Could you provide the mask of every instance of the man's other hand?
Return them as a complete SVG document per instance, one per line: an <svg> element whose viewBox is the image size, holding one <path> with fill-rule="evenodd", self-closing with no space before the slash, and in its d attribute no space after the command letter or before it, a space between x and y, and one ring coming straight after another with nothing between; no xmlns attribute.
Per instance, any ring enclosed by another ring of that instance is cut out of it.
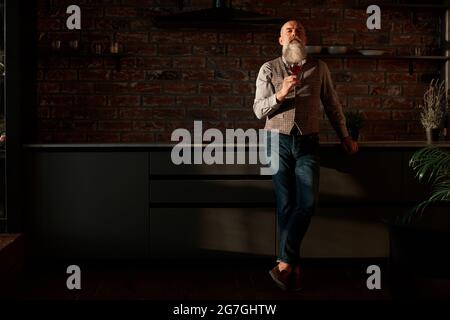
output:
<svg viewBox="0 0 450 320"><path fill-rule="evenodd" d="M357 142L353 140L350 136L348 136L341 139L341 145L348 155L355 154L358 150L358 146Z"/></svg>

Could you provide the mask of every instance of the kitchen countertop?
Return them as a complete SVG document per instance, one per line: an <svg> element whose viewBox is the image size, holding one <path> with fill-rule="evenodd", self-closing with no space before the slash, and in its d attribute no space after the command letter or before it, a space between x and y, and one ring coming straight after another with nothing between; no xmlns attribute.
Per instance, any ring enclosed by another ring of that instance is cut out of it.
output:
<svg viewBox="0 0 450 320"><path fill-rule="evenodd" d="M25 144L22 146L26 149L90 149L166 149L170 149L179 144L177 143L63 143L65 144L57 143L51 144ZM371 148L421 148L429 145L425 141L360 141L358 144L360 149ZM441 147L450 148L450 141L441 141L431 144ZM336 147L340 144L337 142L320 142L321 147ZM178 145L181 146L193 146L191 147L205 146L210 145L206 143L204 144L196 144ZM249 145L249 147L256 147L256 145ZM228 146L225 143L223 147ZM244 145L235 145L241 147Z"/></svg>

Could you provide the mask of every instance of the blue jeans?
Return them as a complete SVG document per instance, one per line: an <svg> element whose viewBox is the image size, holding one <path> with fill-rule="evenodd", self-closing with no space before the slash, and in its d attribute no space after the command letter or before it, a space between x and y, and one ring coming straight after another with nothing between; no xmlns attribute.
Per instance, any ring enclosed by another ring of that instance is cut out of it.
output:
<svg viewBox="0 0 450 320"><path fill-rule="evenodd" d="M277 262L281 261L291 264L295 264L299 262L300 258L300 246L308 228L317 203L320 170L319 147L319 138L318 134L305 135L291 135L279 134L279 170L272 177L276 200L277 227L279 239L279 246L277 252ZM268 135L268 144L269 156L271 151L270 142L270 135ZM269 134L275 134L273 131Z"/></svg>

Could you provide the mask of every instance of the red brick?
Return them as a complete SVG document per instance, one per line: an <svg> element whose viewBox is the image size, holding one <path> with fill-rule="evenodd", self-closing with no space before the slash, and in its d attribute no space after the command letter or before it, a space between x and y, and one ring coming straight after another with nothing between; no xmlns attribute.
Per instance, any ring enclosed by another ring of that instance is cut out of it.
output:
<svg viewBox="0 0 450 320"><path fill-rule="evenodd" d="M95 92L104 93L124 93L129 91L128 84L127 82L104 82L102 83L96 83L95 86Z"/></svg>
<svg viewBox="0 0 450 320"><path fill-rule="evenodd" d="M38 107L37 110L37 118L40 119L48 119L50 116L50 109L47 107Z"/></svg>
<svg viewBox="0 0 450 320"><path fill-rule="evenodd" d="M329 69L335 71L342 69L343 64L343 60L342 59L326 58L321 58L319 59L326 63Z"/></svg>
<svg viewBox="0 0 450 320"><path fill-rule="evenodd" d="M345 9L344 12L344 16L347 20L347 18L352 19L357 19L361 21L366 21L368 16L365 9Z"/></svg>
<svg viewBox="0 0 450 320"><path fill-rule="evenodd" d="M135 121L133 124L133 129L139 131L159 131L163 129L164 127L162 124L155 121Z"/></svg>
<svg viewBox="0 0 450 320"><path fill-rule="evenodd" d="M318 19L330 18L334 19L343 17L342 16L342 9L338 8L315 7L314 7L312 7L311 10L311 18L320 18Z"/></svg>
<svg viewBox="0 0 450 320"><path fill-rule="evenodd" d="M366 121L377 120L390 120L391 118L391 112L389 111L365 111L363 112L362 112L366 120Z"/></svg>
<svg viewBox="0 0 450 320"><path fill-rule="evenodd" d="M387 33L377 33L370 32L366 33L356 33L355 36L355 45L362 45L366 47L367 49L367 46L373 46L378 48L383 45L388 46L389 44L389 34Z"/></svg>
<svg viewBox="0 0 450 320"><path fill-rule="evenodd" d="M130 83L129 92L137 92L148 93L152 93L156 94L161 93L161 84L157 83L136 82L131 82L133 83Z"/></svg>
<svg viewBox="0 0 450 320"><path fill-rule="evenodd" d="M403 31L406 33L429 33L436 32L437 30L437 25L436 21L429 21L431 20L425 21L416 21L414 24L411 20L406 20L405 22L404 20Z"/></svg>
<svg viewBox="0 0 450 320"><path fill-rule="evenodd" d="M89 142L106 143L110 143L119 142L120 140L120 133L106 133L98 132L94 132L92 133L88 133L87 136L87 141Z"/></svg>
<svg viewBox="0 0 450 320"><path fill-rule="evenodd" d="M320 19L312 18L314 19L302 20L302 23L306 30L306 34L308 35L308 30L313 30L317 32L319 31L323 32L327 32L334 31L334 21L330 20L326 20L322 18ZM275 43L277 39L274 39Z"/></svg>
<svg viewBox="0 0 450 320"><path fill-rule="evenodd" d="M218 39L217 33L213 32L200 32L197 31L193 32L184 32L183 34L183 38L185 43L193 44L210 43L217 43Z"/></svg>
<svg viewBox="0 0 450 320"><path fill-rule="evenodd" d="M224 45L194 45L193 47L193 51L194 55L205 55L209 56L214 55L225 55L226 51L226 46Z"/></svg>
<svg viewBox="0 0 450 320"><path fill-rule="evenodd" d="M379 60L378 63L378 70L387 71L408 71L409 69L409 65L408 61L404 60L390 60L386 59L388 60Z"/></svg>
<svg viewBox="0 0 450 320"><path fill-rule="evenodd" d="M37 19L37 29L41 31L48 31L61 30L63 25L61 21L61 19L56 19L52 18L50 19L46 19L41 17Z"/></svg>
<svg viewBox="0 0 450 320"><path fill-rule="evenodd" d="M154 110L153 108L153 119L160 119L164 120L175 119L185 119L186 115L185 108L169 109L168 108L160 109L155 108Z"/></svg>
<svg viewBox="0 0 450 320"><path fill-rule="evenodd" d="M241 120L243 119L254 120L256 117L254 113L252 108L248 108L246 109L224 109L223 112L224 118L227 119ZM255 127L255 125L252 126Z"/></svg>
<svg viewBox="0 0 450 320"><path fill-rule="evenodd" d="M115 121L99 121L98 124L98 130L101 131L128 131L132 130L132 123L133 122L129 121L113 120Z"/></svg>
<svg viewBox="0 0 450 320"><path fill-rule="evenodd" d="M178 94L176 93L187 94L193 94L197 92L197 85L198 84L194 83L176 82L178 83L165 83L163 88L163 92L168 93L173 93Z"/></svg>
<svg viewBox="0 0 450 320"><path fill-rule="evenodd" d="M63 107L65 108L57 107L53 107L51 111L51 118L56 119L85 119L87 115L85 109L86 108L78 107Z"/></svg>
<svg viewBox="0 0 450 320"><path fill-rule="evenodd" d="M311 18L310 9L306 7L301 8L297 7L278 7L277 10L277 16L278 16L287 20L288 19L292 19L292 17L295 17L299 19L307 19ZM273 16L275 15L270 15Z"/></svg>
<svg viewBox="0 0 450 320"><path fill-rule="evenodd" d="M207 96L177 96L176 101L177 105L181 105L186 107L197 106L205 106L205 107L209 105L209 97Z"/></svg>
<svg viewBox="0 0 450 320"><path fill-rule="evenodd" d="M187 57L185 58L174 58L173 61L173 67L176 68L201 68L205 67L205 58L203 57Z"/></svg>
<svg viewBox="0 0 450 320"><path fill-rule="evenodd" d="M209 82L205 83L200 83L199 88L199 93L202 94L229 94L231 91L231 84L229 83L214 83Z"/></svg>
<svg viewBox="0 0 450 320"><path fill-rule="evenodd" d="M188 81L191 80L198 80L202 81L213 80L214 78L214 71L210 70L183 70L182 75L182 80Z"/></svg>
<svg viewBox="0 0 450 320"><path fill-rule="evenodd" d="M274 32L267 33L269 32L262 33L260 32L255 32L253 36L253 42L256 44L260 44L258 43L265 44L273 44L278 42L279 34L279 32L274 31Z"/></svg>
<svg viewBox="0 0 450 320"><path fill-rule="evenodd" d="M134 57L125 57L119 58L119 61L117 58L109 57L105 57L104 62L104 64L105 68L109 69L117 67L119 64L122 69L135 68L136 68L136 58Z"/></svg>
<svg viewBox="0 0 450 320"><path fill-rule="evenodd" d="M233 93L238 94L254 94L256 89L256 85L253 83L235 83L233 86Z"/></svg>
<svg viewBox="0 0 450 320"><path fill-rule="evenodd" d="M178 31L167 31L157 30L159 31L154 31L150 32L150 42L154 42L159 44L162 43L181 43L183 40L183 33Z"/></svg>
<svg viewBox="0 0 450 320"><path fill-rule="evenodd" d="M110 106L139 106L140 104L140 96L132 95L121 95L119 96L110 96L109 98L109 102Z"/></svg>
<svg viewBox="0 0 450 320"><path fill-rule="evenodd" d="M367 31L366 20L367 19L352 20L354 19L346 19L344 20L338 20L336 21L337 25L337 30L335 31L342 32L363 32Z"/></svg>
<svg viewBox="0 0 450 320"><path fill-rule="evenodd" d="M401 97L392 97L390 98L383 98L382 101L382 106L383 108L396 109L411 109L413 106L413 100L409 98Z"/></svg>
<svg viewBox="0 0 450 320"><path fill-rule="evenodd" d="M140 43L128 43L127 46L127 53L132 55L147 56L152 56L156 55L157 51L155 45L144 44Z"/></svg>
<svg viewBox="0 0 450 320"><path fill-rule="evenodd" d="M233 70L229 69L227 70L218 70L215 72L215 76L216 80L239 81L248 81L249 79L248 72L239 70Z"/></svg>
<svg viewBox="0 0 450 320"><path fill-rule="evenodd" d="M242 58L242 69L245 70L259 70L264 63L267 62L267 58Z"/></svg>
<svg viewBox="0 0 450 320"><path fill-rule="evenodd" d="M155 142L155 139L153 133L122 133L121 136L121 142L141 142L150 143Z"/></svg>
<svg viewBox="0 0 450 320"><path fill-rule="evenodd" d="M414 72L425 72L436 71L440 70L441 64L441 62L433 61L416 61L418 62L413 62L413 68Z"/></svg>
<svg viewBox="0 0 450 320"><path fill-rule="evenodd" d="M73 70L48 70L45 74L45 79L48 80L58 80L62 81L75 80L77 79L77 71Z"/></svg>
<svg viewBox="0 0 450 320"><path fill-rule="evenodd" d="M353 109L364 109L371 108L369 109L376 108L380 108L380 98L376 97L357 97L349 96L348 99L349 103L349 107Z"/></svg>
<svg viewBox="0 0 450 320"><path fill-rule="evenodd" d="M240 60L239 58L217 57L208 57L207 60L207 66L214 69L217 68L238 68L240 65Z"/></svg>
<svg viewBox="0 0 450 320"><path fill-rule="evenodd" d="M121 6L119 7L105 7L104 15L107 17L136 17L137 15L137 8L131 7L125 7Z"/></svg>
<svg viewBox="0 0 450 320"><path fill-rule="evenodd" d="M376 70L376 60L355 59L347 59L346 64L346 65L348 69L357 70L365 70L372 71Z"/></svg>
<svg viewBox="0 0 450 320"><path fill-rule="evenodd" d="M392 83L396 84L403 83L416 83L417 81L417 74L413 74L411 75L407 73L388 73L387 76L387 83Z"/></svg>
<svg viewBox="0 0 450 320"><path fill-rule="evenodd" d="M359 83L357 82L364 83L370 83L383 84L384 82L384 73L382 72L352 72L352 82L355 83Z"/></svg>
<svg viewBox="0 0 450 320"><path fill-rule="evenodd" d="M104 80L108 80L110 76L110 71L106 70L80 70L79 73L79 79L82 80L88 80L95 81L95 80L99 81Z"/></svg>
<svg viewBox="0 0 450 320"><path fill-rule="evenodd" d="M325 45L352 45L354 42L354 37L353 33L330 33L322 35L322 43Z"/></svg>
<svg viewBox="0 0 450 320"><path fill-rule="evenodd" d="M37 91L40 93L58 93L60 90L60 84L56 82L39 82Z"/></svg>
<svg viewBox="0 0 450 320"><path fill-rule="evenodd" d="M404 85L403 88L403 94L404 96L408 96L423 97L423 95L427 89L428 87L428 85L424 84L419 84L415 85Z"/></svg>
<svg viewBox="0 0 450 320"><path fill-rule="evenodd" d="M143 99L143 105L146 106L169 106L174 104L174 98L170 96L144 96Z"/></svg>
<svg viewBox="0 0 450 320"><path fill-rule="evenodd" d="M37 124L37 129L40 131L56 131L60 129L61 125L59 120L49 119L39 119L38 123Z"/></svg>
<svg viewBox="0 0 450 320"><path fill-rule="evenodd" d="M52 136L52 142L59 143L59 142L70 143L78 143L85 142L86 140L86 134L81 132L54 132Z"/></svg>
<svg viewBox="0 0 450 320"><path fill-rule="evenodd" d="M418 110L413 110L411 111L393 111L392 114L392 119L395 120L416 120L420 121L420 115Z"/></svg>
<svg viewBox="0 0 450 320"><path fill-rule="evenodd" d="M111 80L124 81L144 81L145 79L145 71L133 71L127 70L125 71L118 72L116 71L112 71L111 74Z"/></svg>
<svg viewBox="0 0 450 320"><path fill-rule="evenodd" d="M129 43L133 42L144 43L148 42L148 33L146 32L117 32L116 35L116 40L120 43Z"/></svg>
<svg viewBox="0 0 450 320"><path fill-rule="evenodd" d="M370 89L370 93L371 95L380 96L400 96L401 94L401 87L399 86L371 86Z"/></svg>
<svg viewBox="0 0 450 320"><path fill-rule="evenodd" d="M233 32L229 33L221 33L219 36L219 42L224 43L240 43L238 44L251 43L252 41L252 33L250 32L241 32L239 33Z"/></svg>
<svg viewBox="0 0 450 320"><path fill-rule="evenodd" d="M122 108L121 107L119 116L123 119L151 119L153 115L153 110L148 108Z"/></svg>
<svg viewBox="0 0 450 320"><path fill-rule="evenodd" d="M154 57L152 58L146 58L138 59L138 67L149 69L170 68L172 65L172 58Z"/></svg>
<svg viewBox="0 0 450 320"><path fill-rule="evenodd" d="M85 95L81 96L75 96L75 100L74 104L78 106L84 106L82 107L91 106L97 107L102 106L106 106L106 96L98 95Z"/></svg>
<svg viewBox="0 0 450 320"><path fill-rule="evenodd" d="M103 65L103 58L99 57L98 58L92 57L91 58L85 57L73 57L75 58L71 58L70 63L71 67L79 69L80 68L101 68Z"/></svg>
<svg viewBox="0 0 450 320"><path fill-rule="evenodd" d="M260 50L260 46L254 45L228 45L228 56L240 56L238 57L247 56L259 56Z"/></svg>
<svg viewBox="0 0 450 320"><path fill-rule="evenodd" d="M187 115L189 119L198 120L196 119L203 120L207 120L205 119L214 120L220 120L220 111L216 109L206 108L200 108L202 109L196 108L188 108L187 111Z"/></svg>
<svg viewBox="0 0 450 320"><path fill-rule="evenodd" d="M96 121L84 120L70 120L68 126L69 126L71 130L84 132L87 131L92 131L96 129Z"/></svg>
<svg viewBox="0 0 450 320"><path fill-rule="evenodd" d="M241 107L243 106L243 102L241 97L239 96L213 96L212 98L211 105L214 107Z"/></svg>
<svg viewBox="0 0 450 320"><path fill-rule="evenodd" d="M368 85L345 84L336 84L336 90L339 94L352 95L363 95L368 93Z"/></svg>
<svg viewBox="0 0 450 320"><path fill-rule="evenodd" d="M410 34L392 34L390 38L390 44L393 45L416 45L420 46L422 43L421 39L422 40L420 35Z"/></svg>
<svg viewBox="0 0 450 320"><path fill-rule="evenodd" d="M82 94L89 93L93 93L94 91L94 85L93 83L83 82L62 82L61 85L61 92L65 93Z"/></svg>
<svg viewBox="0 0 450 320"><path fill-rule="evenodd" d="M90 32L88 33L82 34L81 38L81 42L84 43L92 43L96 42L101 43L106 49L112 40L112 38L111 34L103 32Z"/></svg>
<svg viewBox="0 0 450 320"><path fill-rule="evenodd" d="M387 134L406 133L407 127L406 128L406 123L402 121L382 120L378 120L376 121L371 121L371 122L367 124L367 126L370 132L380 134L380 133Z"/></svg>
<svg viewBox="0 0 450 320"><path fill-rule="evenodd" d="M192 48L188 45L182 44L184 45L179 45L173 44L175 45L160 45L158 49L158 54L162 56L167 55L171 56L172 55L189 55L191 54L191 50Z"/></svg>
<svg viewBox="0 0 450 320"><path fill-rule="evenodd" d="M73 96L59 95L44 95L40 97L39 105L42 106L68 106L72 105L73 100Z"/></svg>
<svg viewBox="0 0 450 320"><path fill-rule="evenodd" d="M86 108L85 113L87 118L90 119L96 120L111 119L116 119L118 116L118 112L116 108L95 108L89 107L91 108Z"/></svg>

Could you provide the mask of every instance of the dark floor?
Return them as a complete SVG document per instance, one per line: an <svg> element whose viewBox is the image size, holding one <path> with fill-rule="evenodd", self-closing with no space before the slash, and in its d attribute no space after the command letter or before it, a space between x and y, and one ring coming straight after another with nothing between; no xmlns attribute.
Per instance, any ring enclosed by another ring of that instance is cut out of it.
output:
<svg viewBox="0 0 450 320"><path fill-rule="evenodd" d="M275 265L273 258L233 254L221 252L208 252L208 259L204 260L160 261L66 261L34 260L26 257L23 248L23 237L15 236L3 236L0 251L0 299L31 300L144 300L162 301L179 300L183 301L206 300L340 300L389 301L407 298L432 299L450 299L450 272L445 272L446 276L426 276L408 272L411 267L394 270L387 259L304 259L302 265L303 290L298 292L285 292L278 288L267 272ZM70 275L65 272L70 264L77 264L81 269L81 290L68 290L65 282ZM366 283L368 278L367 269L369 265L378 265L381 270L381 290L368 290Z"/></svg>
<svg viewBox="0 0 450 320"><path fill-rule="evenodd" d="M304 290L297 292L285 292L276 287L268 273L272 266L270 262L238 262L225 265L214 264L204 265L183 264L179 263L154 265L139 263L133 265L120 263L80 263L81 273L81 290L67 290L66 280L69 275L66 272L67 265L59 264L46 265L38 264L27 268L9 292L8 298L17 299L52 299L75 300L98 299L153 300L241 300L245 299L258 300L387 300L404 297L405 292L398 292L392 286L387 264L382 261L378 263L382 271L382 290L368 290L365 284L369 275L365 273L370 261L346 261L325 259L327 260L305 260L303 268ZM422 284L420 295L431 298L436 297L450 297L450 281L442 280ZM424 291L425 286L429 287Z"/></svg>

